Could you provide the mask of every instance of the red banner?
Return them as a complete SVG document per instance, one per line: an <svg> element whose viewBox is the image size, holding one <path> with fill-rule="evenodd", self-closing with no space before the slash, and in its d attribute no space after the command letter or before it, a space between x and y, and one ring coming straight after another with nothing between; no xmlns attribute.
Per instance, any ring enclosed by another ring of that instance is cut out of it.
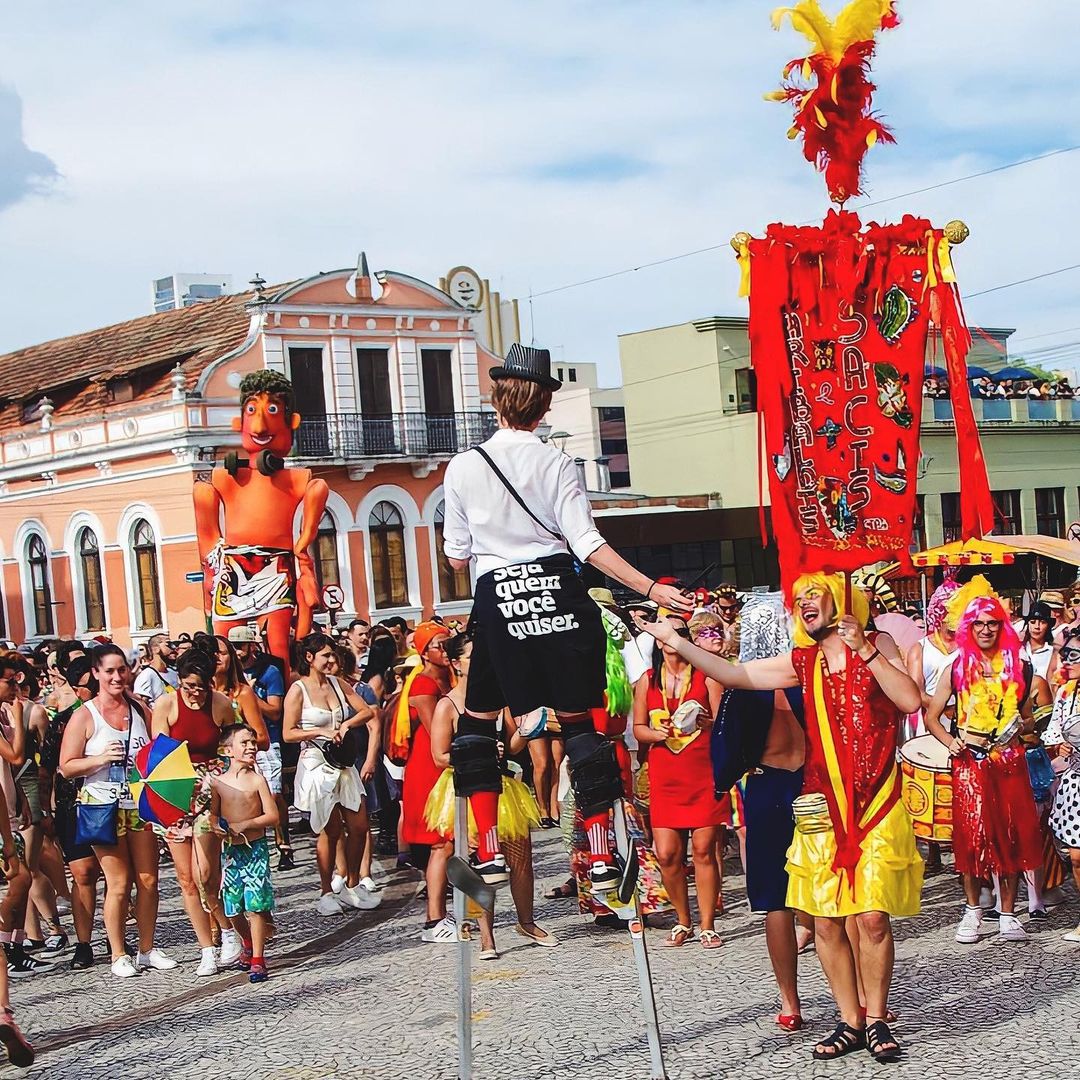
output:
<svg viewBox="0 0 1080 1080"><path fill-rule="evenodd" d="M949 377L959 449L963 459L961 498L964 538L992 528L992 508L984 463L971 408L964 358L971 343L962 317L946 238L927 221L907 216L898 225L862 227L856 214L831 211L821 227L770 226L764 239L751 239L739 255L749 270L751 360L757 377L758 402L764 421L773 524L785 588L802 572L851 570L882 559L908 560L915 513L923 373L931 322L939 329Z"/></svg>

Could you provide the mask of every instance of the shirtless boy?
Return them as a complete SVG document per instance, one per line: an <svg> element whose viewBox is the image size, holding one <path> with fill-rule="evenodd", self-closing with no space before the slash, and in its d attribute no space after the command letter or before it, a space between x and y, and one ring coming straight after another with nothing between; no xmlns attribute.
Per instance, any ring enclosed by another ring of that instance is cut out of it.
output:
<svg viewBox="0 0 1080 1080"><path fill-rule="evenodd" d="M266 830L278 825L278 812L275 800L264 777L256 769L257 738L253 729L244 724L233 724L222 728L220 743L222 756L229 760L229 770L214 778L211 799L211 821L216 832L224 837L222 898L225 911L244 944L240 966L249 966L251 983L259 983L269 978L263 955L274 908Z"/></svg>

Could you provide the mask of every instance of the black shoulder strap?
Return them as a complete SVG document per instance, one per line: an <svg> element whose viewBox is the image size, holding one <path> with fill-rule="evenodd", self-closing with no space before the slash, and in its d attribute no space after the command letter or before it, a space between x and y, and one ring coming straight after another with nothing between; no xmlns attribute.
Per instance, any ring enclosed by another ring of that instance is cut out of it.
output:
<svg viewBox="0 0 1080 1080"><path fill-rule="evenodd" d="M565 538L553 530L538 518L493 460L480 445L473 448L480 454L509 493L535 523L561 543L566 544Z"/></svg>

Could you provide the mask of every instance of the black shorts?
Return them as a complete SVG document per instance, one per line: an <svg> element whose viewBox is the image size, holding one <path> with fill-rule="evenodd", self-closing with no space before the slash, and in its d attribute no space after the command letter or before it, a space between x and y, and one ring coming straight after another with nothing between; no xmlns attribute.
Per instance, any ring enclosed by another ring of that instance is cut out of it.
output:
<svg viewBox="0 0 1080 1080"><path fill-rule="evenodd" d="M760 772L751 772L747 777L744 794L744 818L746 830L746 887L750 911L767 912L785 909L788 880L786 868L787 852L794 834L793 800L802 792L803 770L789 771L762 765Z"/></svg>
<svg viewBox="0 0 1080 1080"><path fill-rule="evenodd" d="M543 705L563 714L579 713L603 706L606 683L605 658L606 638L599 607L589 598L569 555L555 555L526 564L512 565L483 575L477 582L471 619L474 637L465 707L472 712L493 712L508 706L512 714L520 717Z"/></svg>
<svg viewBox="0 0 1080 1080"><path fill-rule="evenodd" d="M82 859L96 857L92 847L88 844L81 844L76 841L76 806L57 805L54 821L55 836L60 846L65 865Z"/></svg>

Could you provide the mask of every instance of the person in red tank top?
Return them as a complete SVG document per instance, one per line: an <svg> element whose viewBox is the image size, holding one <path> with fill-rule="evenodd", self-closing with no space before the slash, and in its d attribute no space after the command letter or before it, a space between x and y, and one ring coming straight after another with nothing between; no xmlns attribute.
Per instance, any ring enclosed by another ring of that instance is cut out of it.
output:
<svg viewBox="0 0 1080 1080"><path fill-rule="evenodd" d="M239 956L239 943L231 937L225 944L223 955L214 955L213 924L224 932L232 929L219 901L221 840L210 831L208 814L210 793L210 777L223 769L218 753L219 728L233 722L233 709L228 697L211 689L215 661L204 651L193 649L184 654L178 665L179 691L162 694L155 702L152 715L152 736L163 735L187 743L189 754L201 780L194 792L191 811L179 822L166 830L165 835L186 910L202 952L198 975L212 975ZM202 905L204 895L212 915Z"/></svg>
<svg viewBox="0 0 1080 1080"><path fill-rule="evenodd" d="M680 947L693 936L685 863L686 837L689 833L693 855L700 921L700 941L706 949L723 945L714 927L720 880L716 849L720 829L731 820L729 799L715 799L708 735L722 695L721 685L690 665L670 643L657 643L653 649L653 668L637 682L634 704L634 734L641 746L649 746L648 763L651 822L655 847L665 887L679 919L665 944ZM679 639L689 641L690 633L685 617L672 614L665 619Z"/></svg>
<svg viewBox="0 0 1080 1080"><path fill-rule="evenodd" d="M802 685L807 715L807 757L803 795L814 794L827 809L815 816L812 828L797 829L788 856L788 905L814 915L818 953L842 1018L834 1033L814 1046L813 1057L828 1060L865 1048L879 1061L895 1061L901 1051L886 1022L894 953L890 915L905 916L918 912L923 871L910 820L898 796L895 756L900 717L921 707L921 696L891 636L880 632L871 641L864 632L870 609L864 593L846 590L842 575L812 574L801 577L793 585L795 651L738 665L707 653L679 635L670 620L638 624L728 689L773 690ZM858 973L861 969L865 1006L860 1002ZM853 938L848 936L847 919L854 918Z"/></svg>
<svg viewBox="0 0 1080 1080"><path fill-rule="evenodd" d="M436 703L449 691L451 682L450 666L443 647L449 635L447 628L433 622L424 622L415 629L413 643L423 662L423 667L406 689L412 731L402 786L402 838L413 850L414 857L424 868L427 890L427 917L421 936L423 941L434 942L457 940L457 931L446 909L447 863L453 851L452 837L441 836L428 828L424 817L428 796L444 770L434 761L430 734Z"/></svg>

